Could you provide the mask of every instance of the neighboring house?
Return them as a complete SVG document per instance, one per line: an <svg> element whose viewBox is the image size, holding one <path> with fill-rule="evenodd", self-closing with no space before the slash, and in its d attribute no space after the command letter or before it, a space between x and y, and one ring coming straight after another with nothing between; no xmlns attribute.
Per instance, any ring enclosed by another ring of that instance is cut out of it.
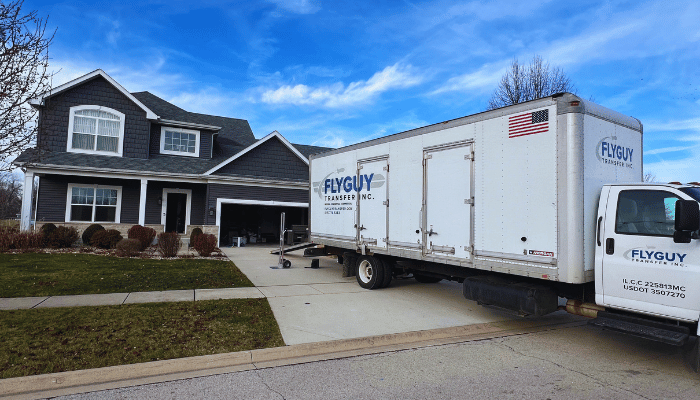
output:
<svg viewBox="0 0 700 400"><path fill-rule="evenodd" d="M25 186L20 227L27 230L35 217L37 226L47 223L76 226L81 231L94 222L124 232L136 224L153 227L158 231L173 231L188 235L195 226L206 232L217 234L224 245L234 237L247 236L254 239L278 238L280 212L286 212L288 224L307 224L309 192L308 155L328 150L320 147L292 144L276 131L256 141L246 120L188 112L148 92L129 93L102 70L97 70L53 89L30 103L39 110L37 148L25 151L13 163L25 171ZM33 181L38 175L39 182L35 216L30 215Z"/></svg>

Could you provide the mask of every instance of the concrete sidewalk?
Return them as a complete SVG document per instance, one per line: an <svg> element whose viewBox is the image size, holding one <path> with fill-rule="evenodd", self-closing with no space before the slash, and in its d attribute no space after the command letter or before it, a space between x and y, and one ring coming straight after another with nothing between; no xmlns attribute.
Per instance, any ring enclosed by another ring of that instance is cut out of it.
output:
<svg viewBox="0 0 700 400"><path fill-rule="evenodd" d="M258 288L252 287L243 287L239 288L203 289L144 292L97 294L35 297L0 298L0 310L11 310L60 307L96 306L131 304L140 303L194 301L224 299L251 298L261 298L266 296Z"/></svg>

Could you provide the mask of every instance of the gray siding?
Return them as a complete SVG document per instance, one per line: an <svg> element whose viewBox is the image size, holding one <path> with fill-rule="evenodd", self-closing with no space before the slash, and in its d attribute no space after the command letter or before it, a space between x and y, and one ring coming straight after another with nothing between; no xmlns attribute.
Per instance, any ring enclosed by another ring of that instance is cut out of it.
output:
<svg viewBox="0 0 700 400"><path fill-rule="evenodd" d="M179 183L155 181L148 181L147 194L145 220L145 224L161 224L161 219L162 205L158 204L158 199L162 197L164 188L177 189L187 189L192 190L191 210L190 221L190 225L204 225L205 213L204 207L206 200L206 185L202 184Z"/></svg>
<svg viewBox="0 0 700 400"><path fill-rule="evenodd" d="M235 185L215 184L209 184L207 206L216 210L217 199L221 198L230 199L239 199L263 201L275 201L286 202L309 203L309 189L291 189L277 188ZM206 224L213 225L216 223L216 215L210 216L207 212L206 219Z"/></svg>
<svg viewBox="0 0 700 400"><path fill-rule="evenodd" d="M298 157L278 139L274 138L264 143L215 172L214 175L236 175L262 177L273 179L302 180L309 180L308 165Z"/></svg>
<svg viewBox="0 0 700 400"><path fill-rule="evenodd" d="M116 186L122 186L122 197L120 222L127 224L129 223L138 224L138 212L140 188L140 181L115 179L83 177L74 177L55 175L46 175L40 178L38 199L37 218L38 221L65 222L68 183L83 184L94 184Z"/></svg>
<svg viewBox="0 0 700 400"><path fill-rule="evenodd" d="M40 128L38 138L38 147L49 151L66 152L68 132L70 107L81 105L95 105L108 107L125 114L123 157L148 159L149 135L150 124L146 117L146 113L102 77L98 77L80 85L46 99L46 104L40 114Z"/></svg>
<svg viewBox="0 0 700 400"><path fill-rule="evenodd" d="M200 130L200 145L199 158L208 159L212 159L212 149L213 131ZM160 141L163 125L153 123L151 124L150 145L149 144L150 154L160 154ZM187 128L190 129L195 130L197 129Z"/></svg>

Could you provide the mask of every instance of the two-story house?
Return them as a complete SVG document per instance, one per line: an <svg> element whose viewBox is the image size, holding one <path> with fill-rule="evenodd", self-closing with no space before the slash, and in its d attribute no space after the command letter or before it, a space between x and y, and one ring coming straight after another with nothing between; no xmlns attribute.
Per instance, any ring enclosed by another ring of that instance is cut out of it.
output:
<svg viewBox="0 0 700 400"><path fill-rule="evenodd" d="M58 87L30 102L39 110L37 147L24 152L13 162L25 171L25 186L20 227L27 230L34 218L38 227L46 223L76 226L80 232L94 222L124 232L135 224L153 227L158 231L173 231L188 235L195 226L217 235L225 245L234 236L247 235L252 238L274 237L279 231L280 212L285 211L289 224L306 224L309 195L308 156L327 149L290 143L276 131L256 141L247 120L188 112L148 92L130 93L102 70L97 70ZM32 216L31 195L35 177L38 177L38 195Z"/></svg>

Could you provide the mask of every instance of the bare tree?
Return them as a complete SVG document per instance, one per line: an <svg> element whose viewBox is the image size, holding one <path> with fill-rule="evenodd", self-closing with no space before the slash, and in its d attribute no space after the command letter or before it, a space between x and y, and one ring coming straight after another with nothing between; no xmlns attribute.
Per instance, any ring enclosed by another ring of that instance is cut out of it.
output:
<svg viewBox="0 0 700 400"><path fill-rule="evenodd" d="M552 67L543 61L541 56L535 55L528 66L522 65L515 58L511 63L510 68L503 76L497 88L489 101L487 109L489 110L515 104L548 96L556 93L567 92L575 92L575 88L569 79L559 67Z"/></svg>
<svg viewBox="0 0 700 400"><path fill-rule="evenodd" d="M649 182L647 183L655 182L656 180L656 175L650 172L646 172L648 173L644 173L643 178L643 182Z"/></svg>
<svg viewBox="0 0 700 400"><path fill-rule="evenodd" d="M36 110L29 105L29 100L36 97L50 89L50 79L53 75L48 69L48 48L53 38L53 32L50 36L46 34L46 20L38 16L36 11L31 11L26 14L22 13L23 0L17 0L7 3L0 3L0 171L13 169L9 161L15 156L30 146L31 142L36 139L37 126L35 122Z"/></svg>
<svg viewBox="0 0 700 400"><path fill-rule="evenodd" d="M14 174L8 173L4 173L0 175L0 219L4 220L9 219L15 219L20 212L22 200L22 184Z"/></svg>

